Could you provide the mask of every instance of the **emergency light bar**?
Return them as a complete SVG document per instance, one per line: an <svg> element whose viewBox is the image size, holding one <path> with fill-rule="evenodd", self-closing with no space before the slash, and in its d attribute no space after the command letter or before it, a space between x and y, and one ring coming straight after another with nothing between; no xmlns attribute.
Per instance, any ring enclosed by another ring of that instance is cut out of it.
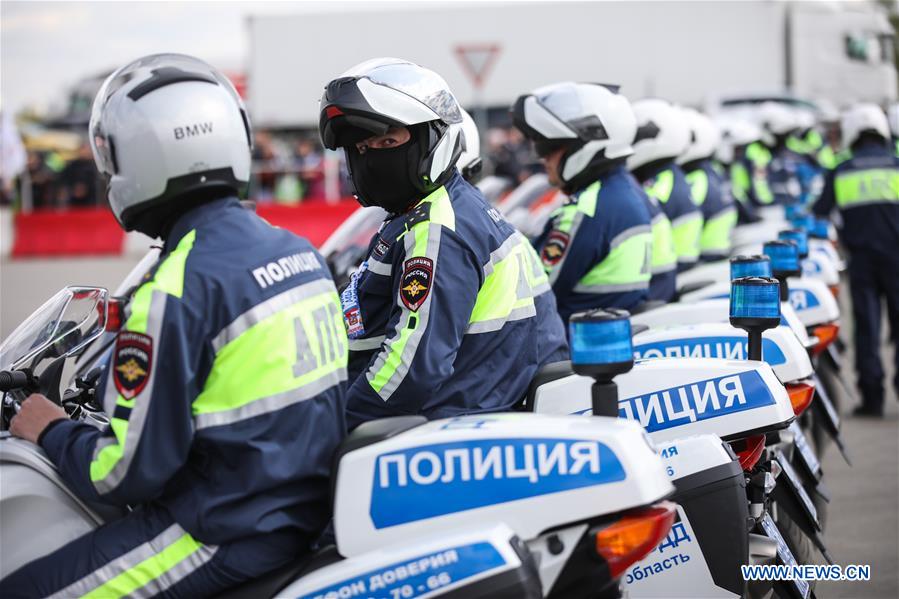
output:
<svg viewBox="0 0 899 599"><path fill-rule="evenodd" d="M807 229L810 237L817 239L829 239L829 222L827 219L819 218L814 218L811 224Z"/></svg>
<svg viewBox="0 0 899 599"><path fill-rule="evenodd" d="M744 277L732 281L730 300L729 319L731 324L746 331L749 335L748 352L749 360L762 360L762 331L779 326L781 316L780 303L780 285L778 281L772 278L764 277Z"/></svg>
<svg viewBox="0 0 899 599"><path fill-rule="evenodd" d="M575 373L592 377L599 375L610 379L619 374L629 371L633 364L633 350L631 326L628 311L616 309L605 310L599 309L575 314L570 319L571 358Z"/></svg>
<svg viewBox="0 0 899 599"><path fill-rule="evenodd" d="M778 236L779 240L792 241L796 244L800 259L808 256L809 251L808 246L808 235L805 230L797 229L781 230Z"/></svg>
<svg viewBox="0 0 899 599"><path fill-rule="evenodd" d="M633 366L633 349L631 325L628 311L618 309L596 310L574 314L569 320L570 348L571 362L575 373L593 378L594 382L591 390L593 415L618 417L618 400L617 387L613 381L614 376L630 371Z"/></svg>
<svg viewBox="0 0 899 599"><path fill-rule="evenodd" d="M746 277L772 277L770 258L764 255L742 255L731 258L730 263L730 280Z"/></svg>

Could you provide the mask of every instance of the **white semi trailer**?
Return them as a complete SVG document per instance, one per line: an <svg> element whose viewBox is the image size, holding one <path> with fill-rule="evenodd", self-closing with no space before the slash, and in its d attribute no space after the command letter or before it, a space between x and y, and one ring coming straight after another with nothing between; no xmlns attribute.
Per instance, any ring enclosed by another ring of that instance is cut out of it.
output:
<svg viewBox="0 0 899 599"><path fill-rule="evenodd" d="M746 2L615 2L395 3L386 5L380 2L329 4L327 11L250 17L249 22L248 100L255 123L267 127L310 127L316 123L318 102L324 83L355 63L377 56L400 56L436 70L446 78L464 106L508 107L519 94L547 83L563 80L585 80L621 84L623 93L633 98L656 94L684 104L701 104L713 96L788 92L811 99L826 99L838 105L862 99L883 103L896 99L896 74L892 52L893 31L881 8L869 2L793 2L762 0ZM476 89L458 57L459 48L498 47L496 58L481 90Z"/></svg>

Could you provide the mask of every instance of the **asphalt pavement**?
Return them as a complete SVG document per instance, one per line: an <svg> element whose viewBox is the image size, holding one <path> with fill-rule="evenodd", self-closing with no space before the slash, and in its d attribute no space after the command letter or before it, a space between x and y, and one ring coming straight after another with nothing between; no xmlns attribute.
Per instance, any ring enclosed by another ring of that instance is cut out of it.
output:
<svg viewBox="0 0 899 599"><path fill-rule="evenodd" d="M842 565L859 564L871 566L871 580L866 582L820 582L817 588L818 599L839 598L864 599L870 598L899 599L899 404L895 391L890 388L887 401L887 416L884 420L856 419L847 414L843 415L843 435L854 465L849 467L834 446L823 457L824 481L832 496L825 535L829 550L836 563ZM113 289L137 261L137 257L127 258L94 258L74 260L0 260L0 337L4 338L41 303L66 284L95 285ZM844 298L843 334L851 347L851 324L848 317L849 298ZM884 362L888 370L887 381L892 380L892 349L884 347ZM850 354L846 359L845 379L854 386ZM851 411L851 406L844 403L843 411Z"/></svg>
<svg viewBox="0 0 899 599"><path fill-rule="evenodd" d="M871 580L864 582L820 582L815 592L820 599L834 598L861 599L874 598L899 599L899 403L896 391L887 385L885 419L853 418L850 414L852 406L843 402L842 432L853 466L848 466L834 446L826 451L822 461L823 479L831 495L825 537L829 552L838 565L860 564L871 566ZM842 300L841 336L846 340L849 351L844 360L844 379L854 388L850 302L844 280ZM884 343L882 351L882 360L887 371L886 382L893 379L893 349ZM888 329L884 318L882 333L886 337Z"/></svg>

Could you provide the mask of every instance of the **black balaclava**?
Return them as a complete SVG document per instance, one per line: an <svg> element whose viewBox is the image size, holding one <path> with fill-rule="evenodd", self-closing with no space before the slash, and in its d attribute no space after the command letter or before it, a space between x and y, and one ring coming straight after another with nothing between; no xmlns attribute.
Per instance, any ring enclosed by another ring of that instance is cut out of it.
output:
<svg viewBox="0 0 899 599"><path fill-rule="evenodd" d="M394 148L369 149L360 154L354 145L346 145L346 153L349 169L359 201L365 206L379 206L394 214L401 214L443 182L431 182L419 175L419 169L423 159L422 148L427 147L426 142L428 133L427 126L410 127L410 139L405 143Z"/></svg>

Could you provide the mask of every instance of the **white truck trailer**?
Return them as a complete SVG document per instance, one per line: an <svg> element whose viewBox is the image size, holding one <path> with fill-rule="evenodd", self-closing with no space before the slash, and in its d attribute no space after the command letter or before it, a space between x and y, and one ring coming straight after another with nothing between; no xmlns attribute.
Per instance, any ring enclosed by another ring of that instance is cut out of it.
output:
<svg viewBox="0 0 899 599"><path fill-rule="evenodd" d="M326 82L354 64L376 56L397 56L429 67L444 75L464 106L508 107L518 95L546 83L564 80L583 80L622 84L622 93L632 98L656 95L686 104L700 105L712 96L786 92L812 99L826 99L839 106L858 99L884 103L896 99L896 73L893 61L893 31L881 7L869 2L793 2L763 0L744 2L562 2L446 3L330 3L325 11L249 17L248 99L254 122L263 127L311 127L317 123L319 98ZM482 88L475 88L458 54L461 50L483 63L489 47L497 49Z"/></svg>

